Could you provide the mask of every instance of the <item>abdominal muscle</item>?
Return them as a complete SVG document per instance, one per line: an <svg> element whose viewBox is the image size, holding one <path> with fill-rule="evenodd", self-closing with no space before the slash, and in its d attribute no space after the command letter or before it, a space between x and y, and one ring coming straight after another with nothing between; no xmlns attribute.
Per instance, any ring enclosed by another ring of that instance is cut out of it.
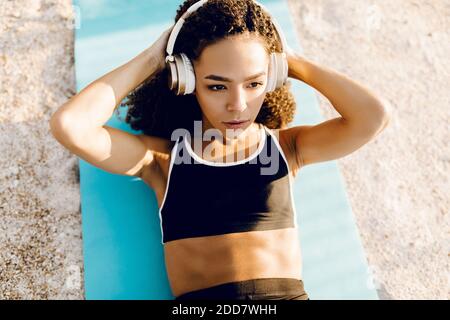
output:
<svg viewBox="0 0 450 320"><path fill-rule="evenodd" d="M297 229L293 228L233 233L221 235L191 238L170 241L164 244L165 262L171 288L173 293L176 297L184 293L209 287L224 283L260 278L293 278L301 280L301 255Z"/></svg>

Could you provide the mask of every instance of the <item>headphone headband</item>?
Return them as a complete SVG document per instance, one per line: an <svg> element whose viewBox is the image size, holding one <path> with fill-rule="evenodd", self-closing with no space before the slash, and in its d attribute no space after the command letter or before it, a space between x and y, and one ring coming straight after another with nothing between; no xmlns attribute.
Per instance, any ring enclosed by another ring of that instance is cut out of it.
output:
<svg viewBox="0 0 450 320"><path fill-rule="evenodd" d="M186 19L194 12L199 8L205 4L209 0L201 0L190 7L187 10L178 20L172 30L168 40L166 49L167 55L165 59L166 63L168 61L174 62L173 51L175 42L180 31ZM269 12L263 5L256 1L253 1L262 8L265 12L271 19L277 33L278 37L281 42L283 51L287 49L287 44L286 39L280 27L273 16Z"/></svg>

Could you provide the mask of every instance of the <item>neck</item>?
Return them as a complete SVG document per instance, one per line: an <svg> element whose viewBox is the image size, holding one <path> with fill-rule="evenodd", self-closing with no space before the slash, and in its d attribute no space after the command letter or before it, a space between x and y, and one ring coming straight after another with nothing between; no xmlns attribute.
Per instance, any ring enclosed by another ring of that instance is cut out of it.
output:
<svg viewBox="0 0 450 320"><path fill-rule="evenodd" d="M246 150L246 154L251 153L256 149L261 139L260 128L259 124L254 122L246 129L241 131L239 135L234 137L226 137L225 132L221 131L222 139L217 139L213 138L212 141L206 141L203 139L204 133L207 130L213 128L207 121L202 121L202 135L201 133L202 141L202 155L206 148L209 150L216 150L214 153L216 157L220 158L228 154L234 154L243 150Z"/></svg>

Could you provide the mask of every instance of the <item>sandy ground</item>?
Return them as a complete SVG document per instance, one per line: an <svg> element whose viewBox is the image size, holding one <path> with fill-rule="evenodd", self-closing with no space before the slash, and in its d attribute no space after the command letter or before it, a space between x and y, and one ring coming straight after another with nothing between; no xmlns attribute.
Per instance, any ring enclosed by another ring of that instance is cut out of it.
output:
<svg viewBox="0 0 450 320"><path fill-rule="evenodd" d="M305 56L344 73L363 83L378 93L389 105L393 119L392 124L373 141L356 152L337 161L342 172L368 260L381 299L449 299L449 180L450 151L448 146L450 122L448 84L450 80L450 66L445 58L450 55L450 0L398 0L394 1L346 0L288 0ZM76 158L60 146L49 133L48 120L51 114L75 92L75 76L73 62L73 36L71 2L67 0L0 1L0 155L0 299L80 299L84 297L79 184ZM338 116L326 98L317 93L325 119Z"/></svg>
<svg viewBox="0 0 450 320"><path fill-rule="evenodd" d="M70 1L22 1L0 1L0 204L0 299L83 299L84 289L81 282L82 266L81 218L78 173L76 158L58 144L49 132L48 119L57 108L76 92L73 53L73 31L70 27L72 9Z"/></svg>
<svg viewBox="0 0 450 320"><path fill-rule="evenodd" d="M450 54L450 1L434 0L421 1L403 0L362 1L344 0L290 0L290 5L305 56L344 73L371 88L388 103L393 122L377 138L354 153L338 160L369 263L374 275L380 299L449 299L449 215L450 201L449 192L450 152L449 148L450 100L449 94L450 66L447 59ZM322 114L327 119L338 116L329 101L319 94Z"/></svg>

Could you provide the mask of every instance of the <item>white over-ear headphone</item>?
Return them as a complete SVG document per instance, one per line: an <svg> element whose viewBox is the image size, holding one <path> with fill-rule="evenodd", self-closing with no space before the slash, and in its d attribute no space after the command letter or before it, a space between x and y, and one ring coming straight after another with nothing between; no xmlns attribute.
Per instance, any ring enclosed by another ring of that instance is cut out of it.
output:
<svg viewBox="0 0 450 320"><path fill-rule="evenodd" d="M170 71L168 84L170 89L177 95L185 95L193 93L195 89L195 75L193 65L187 56L183 53L172 55L176 39L187 17L188 17L200 7L205 4L208 0L202 0L189 7L187 10L179 19L174 26L168 40L166 50L167 54L165 61ZM261 4L256 1L253 1L257 4L262 7L271 20L276 30L279 40L281 41L283 52L272 52L270 56L268 80L266 92L271 92L281 87L286 83L288 76L288 65L285 51L288 47L283 33L276 21L270 14L268 10Z"/></svg>

